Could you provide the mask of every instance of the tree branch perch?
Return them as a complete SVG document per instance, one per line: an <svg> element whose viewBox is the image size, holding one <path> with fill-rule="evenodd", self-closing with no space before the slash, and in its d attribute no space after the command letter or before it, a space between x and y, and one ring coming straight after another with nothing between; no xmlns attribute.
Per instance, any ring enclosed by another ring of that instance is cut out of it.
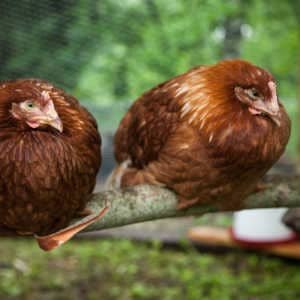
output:
<svg viewBox="0 0 300 300"><path fill-rule="evenodd" d="M195 207L191 209L180 211L176 210L177 200L176 195L171 191L167 189L155 186L143 185L120 190L107 191L95 194L88 206L94 211L101 211L107 205L109 208L108 212L100 219L85 229L85 231L93 231L136 223L146 221L171 217L176 217L196 215L200 215L211 212L220 212L216 207L204 205ZM267 182L268 188L261 192L252 195L247 198L242 205L242 209L266 208L279 207L300 207L300 176L292 177L273 176L267 178Z"/></svg>
<svg viewBox="0 0 300 300"><path fill-rule="evenodd" d="M217 206L209 205L201 205L185 210L177 210L177 204L178 200L175 193L167 189L155 186L144 185L123 189L107 191L94 194L87 207L92 213L86 217L73 220L69 226L58 231L45 236L35 236L41 248L47 251L51 250L59 246L71 238L75 234L81 231L93 231L121 226L146 221L172 217L178 217L200 215L207 213L222 211ZM271 208L274 207L300 207L300 176L290 177L274 176L272 177L267 177L267 184L268 188L261 192L252 195L247 198L238 209ZM0 228L0 235L10 236L16 234L16 232Z"/></svg>

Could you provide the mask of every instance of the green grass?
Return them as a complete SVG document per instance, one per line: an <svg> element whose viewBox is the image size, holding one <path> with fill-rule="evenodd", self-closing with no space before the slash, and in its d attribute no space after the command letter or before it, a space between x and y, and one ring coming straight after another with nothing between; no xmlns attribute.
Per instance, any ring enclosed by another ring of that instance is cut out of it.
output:
<svg viewBox="0 0 300 300"><path fill-rule="evenodd" d="M98 299L110 300L115 299L121 300L134 299L185 299L189 300L208 299L237 299L262 300L275 299L281 300L300 299L300 280L299 263L285 261L281 259L242 253L213 254L201 253L192 248L187 246L186 251L177 251L162 249L159 243L149 245L122 240L72 241L61 248L51 253L44 253L30 240L16 240L2 239L0 247L0 299L45 300L61 299L65 300Z"/></svg>

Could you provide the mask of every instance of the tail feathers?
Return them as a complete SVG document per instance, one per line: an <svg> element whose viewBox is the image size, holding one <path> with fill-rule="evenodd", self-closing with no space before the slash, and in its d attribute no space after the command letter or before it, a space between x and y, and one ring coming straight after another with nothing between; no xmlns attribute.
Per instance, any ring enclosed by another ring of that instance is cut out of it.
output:
<svg viewBox="0 0 300 300"><path fill-rule="evenodd" d="M122 182L122 178L126 171L129 167L131 164L131 160L129 159L124 161L114 169L107 179L105 183L105 188L106 190L110 190L118 188L121 188Z"/></svg>
<svg viewBox="0 0 300 300"><path fill-rule="evenodd" d="M157 185L163 187L165 186L165 183L159 182L155 175L157 172L155 164L146 166L144 169L140 169L132 168L131 160L126 160L114 169L108 178L105 184L105 189L110 190L118 188L131 186L143 184Z"/></svg>

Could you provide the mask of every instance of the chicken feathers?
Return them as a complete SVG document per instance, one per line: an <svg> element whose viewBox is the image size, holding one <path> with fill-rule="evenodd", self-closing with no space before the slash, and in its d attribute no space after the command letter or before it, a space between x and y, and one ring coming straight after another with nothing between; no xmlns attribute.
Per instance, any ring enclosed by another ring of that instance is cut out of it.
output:
<svg viewBox="0 0 300 300"><path fill-rule="evenodd" d="M77 100L60 89L45 81L36 79L19 79L0 83L0 165L1 169L0 178L0 226L17 231L22 234L34 234L43 235L51 233L62 228L83 209L90 198L101 162L101 155L100 151L101 141L96 122L89 112L79 104Z"/></svg>
<svg viewBox="0 0 300 300"><path fill-rule="evenodd" d="M290 121L282 105L277 98L275 80L269 72L242 60L227 60L211 66L200 66L161 84L145 93L135 101L121 122L115 136L115 155L118 165L110 177L110 185L114 187L123 187L140 184L154 184L168 187L176 192L179 199L178 208L183 209L199 204L212 204L224 209L238 208L245 197L251 193L260 179L282 154L288 141L290 133Z"/></svg>

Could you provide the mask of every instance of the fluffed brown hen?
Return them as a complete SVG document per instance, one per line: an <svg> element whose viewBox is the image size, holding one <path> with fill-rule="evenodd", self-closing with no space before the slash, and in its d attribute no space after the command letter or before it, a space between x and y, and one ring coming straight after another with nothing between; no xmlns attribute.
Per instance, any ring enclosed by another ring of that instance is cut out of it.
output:
<svg viewBox="0 0 300 300"><path fill-rule="evenodd" d="M290 122L285 110L277 97L275 80L269 72L248 62L241 60L226 60L211 66L200 66L161 84L142 95L131 107L121 122L115 137L115 156L119 165L113 172L109 180L110 187L123 187L140 184L151 184L165 186L175 191L179 198L178 208L181 209L200 204L212 204L223 209L239 208L245 197L254 191L258 181L282 154L288 141L290 133Z"/></svg>
<svg viewBox="0 0 300 300"><path fill-rule="evenodd" d="M1 82L0 88L0 226L15 230L19 233L28 234L32 233L42 235L51 233L67 225L69 221L83 210L92 193L101 161L100 151L101 141L95 120L87 110L81 106L75 98L45 81L36 79L26 79Z"/></svg>

